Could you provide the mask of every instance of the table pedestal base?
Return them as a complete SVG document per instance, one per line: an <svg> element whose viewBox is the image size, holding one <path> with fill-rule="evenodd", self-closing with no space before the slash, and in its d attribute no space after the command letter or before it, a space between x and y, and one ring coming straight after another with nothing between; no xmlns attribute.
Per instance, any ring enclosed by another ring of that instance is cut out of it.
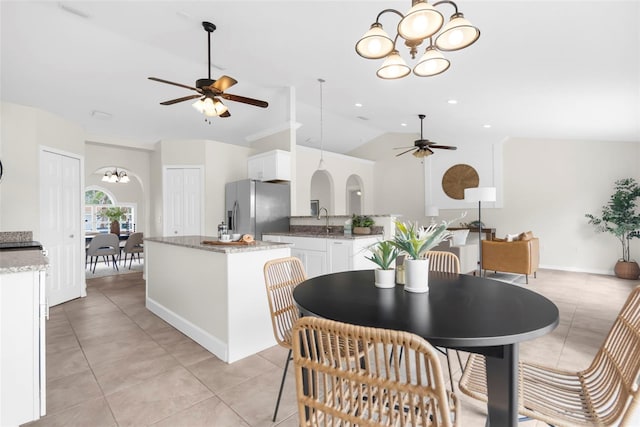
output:
<svg viewBox="0 0 640 427"><path fill-rule="evenodd" d="M486 426L518 426L518 343L502 346L502 357L486 356L486 369L488 400L488 416Z"/></svg>

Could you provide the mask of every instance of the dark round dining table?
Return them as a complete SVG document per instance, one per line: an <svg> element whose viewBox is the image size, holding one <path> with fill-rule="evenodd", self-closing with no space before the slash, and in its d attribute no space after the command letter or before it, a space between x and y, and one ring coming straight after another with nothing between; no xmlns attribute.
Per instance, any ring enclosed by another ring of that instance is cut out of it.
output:
<svg viewBox="0 0 640 427"><path fill-rule="evenodd" d="M429 272L429 293L409 293L400 285L387 289L374 287L374 270L362 270L329 274L307 279L294 289L293 298L302 315L319 317L364 326L407 331L422 337L435 346L462 350L487 356L488 422L491 426L516 426L518 418L518 343L545 335L553 330L559 323L559 310L553 302L531 290L520 286L471 275Z"/></svg>

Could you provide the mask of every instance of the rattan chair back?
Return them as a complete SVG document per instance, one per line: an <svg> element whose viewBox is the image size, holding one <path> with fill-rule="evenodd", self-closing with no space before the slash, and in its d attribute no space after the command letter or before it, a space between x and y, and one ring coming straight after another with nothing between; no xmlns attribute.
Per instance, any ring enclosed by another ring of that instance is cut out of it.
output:
<svg viewBox="0 0 640 427"><path fill-rule="evenodd" d="M445 388L441 366L436 352L432 346L423 339L407 332L371 328L346 324L321 318L303 317L296 322L293 332L293 357L295 370L298 408L301 426L340 426L344 425L373 426L454 426L459 424L459 408L456 396ZM367 353L344 352L343 348L369 348ZM401 350L406 354L404 358L390 357L391 353L399 354Z"/></svg>
<svg viewBox="0 0 640 427"><path fill-rule="evenodd" d="M279 345L289 349L291 348L291 331L295 322L299 317L299 312L294 303L292 294L295 287L307 278L302 262L296 257L286 257L268 261L264 266L264 276L274 335Z"/></svg>
<svg viewBox="0 0 640 427"><path fill-rule="evenodd" d="M617 317L608 335L588 368L579 372L557 369L527 362L520 362L520 392L519 413L540 420L555 426L608 426L613 425L630 426L640 398L638 384L640 369L640 285L632 291ZM477 355L471 355L459 384L461 391L473 397L486 401L485 359Z"/></svg>
<svg viewBox="0 0 640 427"><path fill-rule="evenodd" d="M424 257L429 259L429 271L437 271L451 273L460 273L460 262L458 257L454 253L443 251L427 251Z"/></svg>

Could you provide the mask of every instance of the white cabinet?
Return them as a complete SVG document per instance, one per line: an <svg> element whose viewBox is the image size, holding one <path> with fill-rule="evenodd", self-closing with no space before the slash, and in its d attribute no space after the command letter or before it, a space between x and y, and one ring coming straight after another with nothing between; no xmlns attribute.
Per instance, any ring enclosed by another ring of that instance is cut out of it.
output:
<svg viewBox="0 0 640 427"><path fill-rule="evenodd" d="M27 271L23 272L0 274L0 352L2 356L0 360L0 426L16 426L37 419L46 412L45 391L46 380L45 373L45 328L44 323L46 308L44 303L45 285L45 271Z"/></svg>
<svg viewBox="0 0 640 427"><path fill-rule="evenodd" d="M382 239L382 235L367 238L349 239L318 237L305 237L282 235L263 235L263 240L268 241L289 243L293 244L291 255L300 258L309 278L324 274L344 271L370 269L376 268L375 264L365 258L369 252L365 249L369 246Z"/></svg>
<svg viewBox="0 0 640 427"><path fill-rule="evenodd" d="M290 181L291 177L291 172L290 153L282 150L273 150L268 152L262 153L249 157L248 162L248 178L261 181Z"/></svg>

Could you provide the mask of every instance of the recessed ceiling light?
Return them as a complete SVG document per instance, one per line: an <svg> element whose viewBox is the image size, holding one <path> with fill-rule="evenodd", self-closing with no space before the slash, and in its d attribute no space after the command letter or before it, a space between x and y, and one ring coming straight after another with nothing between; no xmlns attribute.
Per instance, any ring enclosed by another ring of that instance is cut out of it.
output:
<svg viewBox="0 0 640 427"><path fill-rule="evenodd" d="M357 107L361 107L364 106L360 103L355 103L355 106Z"/></svg>
<svg viewBox="0 0 640 427"><path fill-rule="evenodd" d="M484 124L483 127L489 129L487 128L491 128L491 125L489 124Z"/></svg>
<svg viewBox="0 0 640 427"><path fill-rule="evenodd" d="M401 126L405 127L408 125L405 123L401 123Z"/></svg>
<svg viewBox="0 0 640 427"><path fill-rule="evenodd" d="M458 103L459 102L455 99L450 99L447 101L448 103L453 105Z"/></svg>

